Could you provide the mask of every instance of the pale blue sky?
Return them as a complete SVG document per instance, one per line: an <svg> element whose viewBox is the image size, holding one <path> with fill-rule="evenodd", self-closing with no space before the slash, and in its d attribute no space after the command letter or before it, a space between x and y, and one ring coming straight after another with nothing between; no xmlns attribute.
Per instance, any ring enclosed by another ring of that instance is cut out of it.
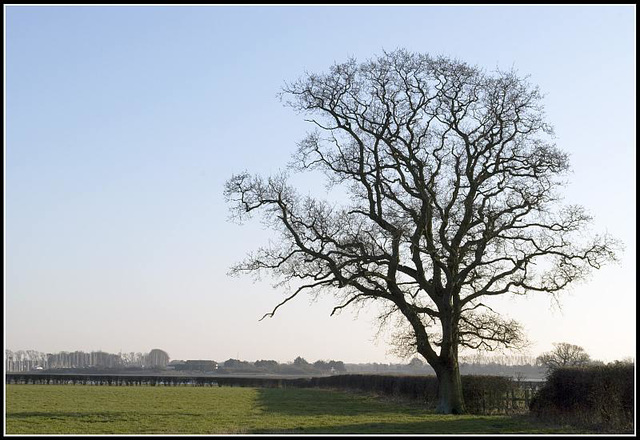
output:
<svg viewBox="0 0 640 440"><path fill-rule="evenodd" d="M620 265L600 270L590 281L566 292L559 311L547 296L501 300L497 310L522 321L533 343L529 354L536 355L561 341L582 345L593 356L607 361L635 355L635 220L635 118L635 6L597 7L592 6L292 7L6 7L5 40L5 347L50 352L66 350L145 351L162 347L173 359L202 358L222 361L229 358L290 360L301 355L309 360L338 359L347 362L394 362L384 338L377 340L371 314L346 312L329 319L333 302L322 298L312 305L305 297L287 305L272 319L257 321L284 297L268 283L227 277L228 268L270 236L257 221L241 227L227 221L228 213L222 195L224 180L243 170L269 175L285 165L309 125L275 97L285 81L296 80L304 71L321 72L353 55L361 61L395 48L456 57L489 70L514 67L544 91L548 120L555 126L558 146L571 154L573 170L565 195L567 202L585 205L595 217L594 231L608 231L626 243ZM313 179L299 180L313 191L320 187Z"/></svg>

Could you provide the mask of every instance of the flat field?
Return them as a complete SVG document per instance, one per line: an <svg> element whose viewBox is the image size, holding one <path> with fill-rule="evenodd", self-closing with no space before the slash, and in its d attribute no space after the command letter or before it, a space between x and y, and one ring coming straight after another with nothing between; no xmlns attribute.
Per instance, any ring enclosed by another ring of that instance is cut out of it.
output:
<svg viewBox="0 0 640 440"><path fill-rule="evenodd" d="M577 432L563 428L544 426L524 416L483 416L475 415L445 416L427 413L420 406L387 401L366 395L318 389L213 387L93 386L85 385L6 385L6 434L227 434L282 433L346 434L385 433L427 434L436 433L546 433Z"/></svg>

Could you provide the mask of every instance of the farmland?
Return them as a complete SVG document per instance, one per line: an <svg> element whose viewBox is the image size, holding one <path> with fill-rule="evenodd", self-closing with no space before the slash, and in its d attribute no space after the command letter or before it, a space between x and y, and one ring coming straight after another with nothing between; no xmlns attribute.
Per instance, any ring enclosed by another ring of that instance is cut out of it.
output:
<svg viewBox="0 0 640 440"><path fill-rule="evenodd" d="M444 416L426 412L420 405L396 402L359 393L350 393L319 389L231 387L184 387L57 385L20 385L8 384L6 390L6 434L177 434L324 433L405 433L410 434L451 433L548 433L577 432L569 428L551 427L534 422L526 416L484 415Z"/></svg>

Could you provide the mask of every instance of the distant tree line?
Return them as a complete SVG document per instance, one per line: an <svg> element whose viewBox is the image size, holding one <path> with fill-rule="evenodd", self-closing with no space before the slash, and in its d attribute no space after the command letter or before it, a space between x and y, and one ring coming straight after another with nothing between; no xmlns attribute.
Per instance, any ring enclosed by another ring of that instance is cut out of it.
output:
<svg viewBox="0 0 640 440"><path fill-rule="evenodd" d="M501 376L517 378L540 379L544 377L544 370L537 365L535 358L527 356L475 356L466 358L461 356L459 365L461 374L466 375L478 375ZM391 374L414 375L434 375L435 372L432 367L416 356L407 363L394 363L386 364L380 363L346 364L347 372L355 374Z"/></svg>
<svg viewBox="0 0 640 440"><path fill-rule="evenodd" d="M32 350L5 351L6 372L25 372L37 370L76 369L109 370L164 369L168 367L176 371L188 371L215 372L221 374L261 374L294 375L369 374L430 375L435 374L433 368L416 356L405 363L349 363L333 360L318 360L312 363L299 355L291 362L280 363L274 360L258 360L251 362L232 358L220 363L210 360L169 361L169 356L164 350L154 349L147 353L134 352L114 354L98 351L88 353L80 351L49 354ZM461 374L511 377L519 380L544 378L557 367L605 365L600 361L591 359L582 347L566 343L556 343L552 351L544 353L537 357L522 355L488 355L476 353L471 356L461 356L459 365Z"/></svg>
<svg viewBox="0 0 640 440"><path fill-rule="evenodd" d="M414 375L434 375L434 371L427 363L416 357L404 363L345 363L341 361L329 360L319 360L312 363L299 355L292 362L280 363L274 360L258 360L251 362L232 358L219 363L211 361L217 367L206 370L225 374L229 373L254 374L303 375L348 374L391 374ZM530 378L542 378L545 370L536 364L536 358L525 356L474 356L462 360L460 364L461 372L465 374L475 374ZM187 361L175 360L168 364L170 368L183 371L188 369L188 362L195 363L204 361Z"/></svg>
<svg viewBox="0 0 640 440"><path fill-rule="evenodd" d="M229 359L220 364L218 372L240 373L284 374L299 375L328 374L333 374L346 373L347 369L342 361L331 360L327 361L321 360L311 363L302 357L298 356L292 363L279 363L274 360L258 360L254 362L243 361L236 359Z"/></svg>
<svg viewBox="0 0 640 440"><path fill-rule="evenodd" d="M552 344L555 348L536 357L524 355L488 355L481 353L476 353L470 356L460 356L459 361L460 372L464 375L480 375L513 377L518 380L535 379L543 379L556 369L562 367L589 367L606 365L603 361L592 359L582 347L564 342ZM407 363L387 364L376 363L356 364L346 364L347 373L383 374L428 375L436 374L434 370L426 363L419 358L415 357ZM633 359L627 358L621 362L633 364Z"/></svg>
<svg viewBox="0 0 640 440"><path fill-rule="evenodd" d="M391 374L414 375L434 375L434 371L428 364L417 357L403 363L345 363L341 361L327 361L319 360L312 363L299 356L291 362L285 363L279 363L274 360L259 360L251 362L235 359L229 359L219 364L217 370L220 373L284 374L301 375L326 374ZM544 369L539 366L535 357L521 355L509 356L505 355L491 356L475 355L470 357L461 357L460 367L463 374L505 376L519 378L544 378Z"/></svg>
<svg viewBox="0 0 640 440"><path fill-rule="evenodd" d="M164 350L154 349L147 353L134 352L113 354L101 351L84 352L82 351L50 353L45 353L32 350L21 350L17 351L5 350L5 363L7 372L23 372L37 370L70 369L84 369L88 368L109 369L144 368L165 368L169 361L169 356Z"/></svg>
<svg viewBox="0 0 640 440"><path fill-rule="evenodd" d="M5 352L5 364L7 372L24 372L36 369L48 368L48 361L47 354L33 350L23 350L13 351L6 349Z"/></svg>

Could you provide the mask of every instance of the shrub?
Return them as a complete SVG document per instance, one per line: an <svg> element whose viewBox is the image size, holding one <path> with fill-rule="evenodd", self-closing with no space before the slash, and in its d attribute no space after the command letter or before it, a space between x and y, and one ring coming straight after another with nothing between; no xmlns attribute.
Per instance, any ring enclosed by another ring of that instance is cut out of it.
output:
<svg viewBox="0 0 640 440"><path fill-rule="evenodd" d="M634 366L627 364L611 364L595 366L562 368L554 370L549 376L546 383L532 400L530 408L532 413L537 417L550 421L567 423L601 431L612 432L627 432L633 430L634 394Z"/></svg>

